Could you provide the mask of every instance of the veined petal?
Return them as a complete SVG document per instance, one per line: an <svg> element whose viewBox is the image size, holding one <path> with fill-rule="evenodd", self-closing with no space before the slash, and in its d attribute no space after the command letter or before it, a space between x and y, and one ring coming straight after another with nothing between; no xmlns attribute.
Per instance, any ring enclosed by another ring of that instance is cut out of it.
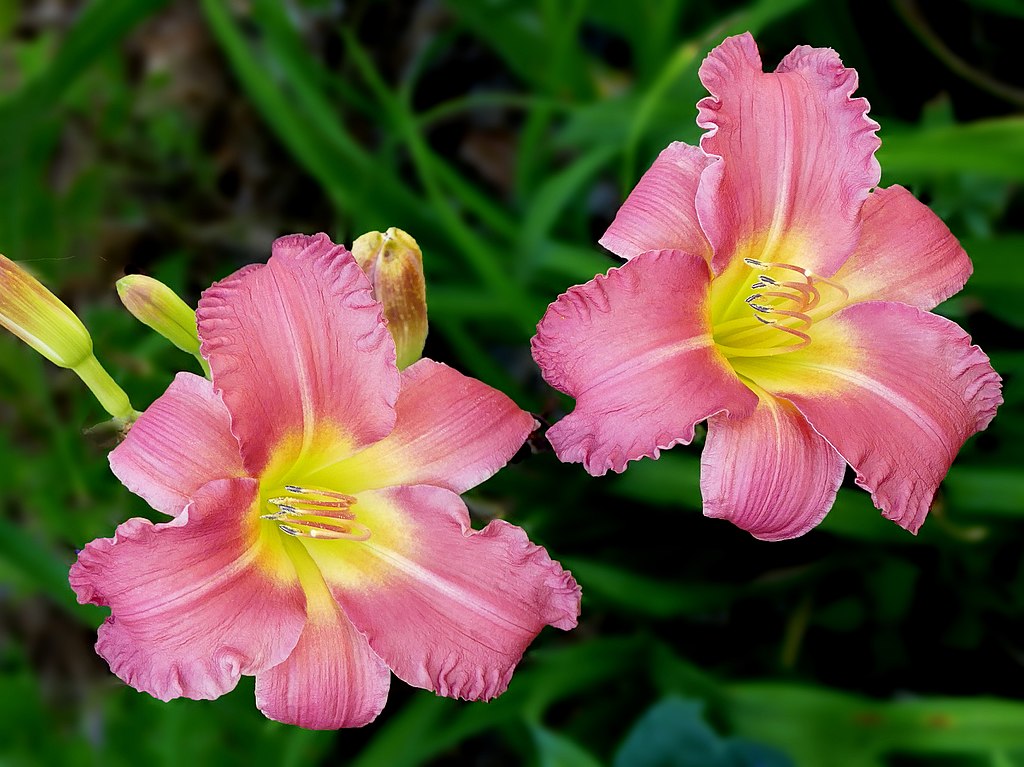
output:
<svg viewBox="0 0 1024 767"><path fill-rule="evenodd" d="M179 515L197 490L214 479L242 476L244 472L238 444L230 429L230 417L224 404L207 379L183 372L178 374L165 392L133 424L126 437L109 455L111 469L127 488L143 498L155 509L171 516Z"/></svg>
<svg viewBox="0 0 1024 767"><path fill-rule="evenodd" d="M387 486L429 484L461 493L489 478L515 454L536 425L533 418L502 393L445 365L423 358L403 371L394 431L386 438L336 465L310 476L308 482L319 486L343 487L350 493Z"/></svg>
<svg viewBox="0 0 1024 767"><path fill-rule="evenodd" d="M789 399L857 472L857 483L871 492L874 503L886 517L915 533L923 522L935 492L965 440L988 425L1001 401L1000 380L985 355L962 329L948 320L901 303L868 302L853 305L814 326L814 342L804 350L768 359L733 360L737 370L767 390Z"/></svg>
<svg viewBox="0 0 1024 767"><path fill-rule="evenodd" d="M610 469L621 473L629 460L658 456L661 449L692 441L695 423L723 410L738 418L750 414L758 398L737 378L713 346L708 316L709 268L701 257L675 250L647 252L581 286L573 287L549 306L532 341L533 355L550 385L576 398L576 409L548 430L547 435L561 461L582 462L589 473L600 476Z"/></svg>
<svg viewBox="0 0 1024 767"><path fill-rule="evenodd" d="M372 531L369 541L357 542L302 539L343 610L396 675L408 683L450 697L487 700L503 692L525 648L546 624L565 629L575 627L581 591L571 576L541 548L531 543L522 529L499 520L478 531L472 530L464 503L452 491L430 486L409 486L360 493L355 508L358 520Z"/></svg>
<svg viewBox="0 0 1024 767"><path fill-rule="evenodd" d="M344 614L327 589L320 574L298 541L286 541L291 555L296 562L306 594L308 619L295 648L285 661L257 675L255 692L258 709L269 718L309 729L323 730L362 726L376 719L386 703L390 682L390 670Z"/></svg>
<svg viewBox="0 0 1024 767"><path fill-rule="evenodd" d="M164 701L179 697L213 699L234 688L241 674L254 674L282 662L294 648L305 621L305 599L293 569L289 574L287 555L273 547L278 537L257 538L255 529L241 524L242 517L257 502L258 482L249 478L216 480L201 488L186 510L171 522L156 525L144 519L131 519L118 527L115 537L89 542L71 569L69 580L80 602L111 607L111 615L100 628L96 649L117 676L133 687Z"/></svg>
<svg viewBox="0 0 1024 767"><path fill-rule="evenodd" d="M600 244L620 257L629 259L649 250L678 249L710 259L711 249L697 218L695 198L701 174L712 160L700 148L673 141L658 157L637 184L620 208L613 222L600 240Z"/></svg>
<svg viewBox="0 0 1024 767"><path fill-rule="evenodd" d="M821 521L833 504L845 470L845 461L810 425L804 417L791 403L764 393L754 413L746 418L734 419L719 415L709 418L707 439L701 459L701 488L705 516L727 519L756 537L765 540L782 540L803 535Z"/></svg>
<svg viewBox="0 0 1024 767"><path fill-rule="evenodd" d="M862 210L862 233L856 249L834 278L850 292L850 302L873 300L897 301L929 310L960 290L972 272L972 263L957 240L938 216L900 185L878 190L868 196Z"/></svg>
<svg viewBox="0 0 1024 767"><path fill-rule="evenodd" d="M245 467L253 475L262 474L271 457L285 464L310 454L336 460L386 436L393 429L399 382L394 343L382 320L380 304L374 300L368 280L347 250L322 234L312 237L294 235L276 240L268 265L241 270L204 292L197 313L202 353L210 363L215 390L220 392L231 415L233 432L238 438Z"/></svg>
<svg viewBox="0 0 1024 767"><path fill-rule="evenodd" d="M752 257L768 262L796 263L823 276L832 276L858 243L858 213L871 187L877 185L881 172L874 154L880 143L875 133L879 125L867 117L868 101L850 97L857 86L856 70L844 68L835 51L800 46L787 56L774 73L764 73L754 39L747 33L727 39L710 53L700 68L700 79L712 95L698 102L698 125L709 130L699 144L706 154L722 158L703 172L695 202L700 222L714 250L713 268L716 274L723 272L733 257Z"/></svg>

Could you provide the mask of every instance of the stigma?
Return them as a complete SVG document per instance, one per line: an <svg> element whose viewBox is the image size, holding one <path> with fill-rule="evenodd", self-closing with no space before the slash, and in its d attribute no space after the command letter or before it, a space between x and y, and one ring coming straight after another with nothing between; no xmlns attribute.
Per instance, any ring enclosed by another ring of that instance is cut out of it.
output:
<svg viewBox="0 0 1024 767"><path fill-rule="evenodd" d="M327 540L343 540L364 541L370 538L371 532L366 526L356 521L356 514L352 509L357 499L353 496L320 487L287 484L265 502L274 511L261 515L261 519L275 522L283 533L296 537Z"/></svg>

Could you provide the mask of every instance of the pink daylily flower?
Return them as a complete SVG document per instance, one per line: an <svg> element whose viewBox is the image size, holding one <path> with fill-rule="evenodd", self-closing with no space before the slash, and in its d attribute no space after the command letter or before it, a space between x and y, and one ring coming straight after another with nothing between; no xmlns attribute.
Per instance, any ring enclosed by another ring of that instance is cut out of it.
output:
<svg viewBox="0 0 1024 767"><path fill-rule="evenodd" d="M576 409L549 430L548 437L562 461L580 462L594 475L623 470L628 462L693 439L696 423L707 419L708 433L700 468L705 515L729 520L761 539L795 538L817 525L831 507L848 462L885 517L915 533L926 518L933 496L965 439L988 425L1001 401L1000 380L985 355L956 324L928 311L961 288L972 270L969 259L945 225L903 187L874 188L880 177L877 130L864 99L851 97L858 80L831 49L795 48L772 73L764 73L754 39L746 34L727 39L707 56L698 73L711 95L698 103L698 125L707 129L698 148L675 142L663 151L627 199L600 243L628 262L560 296L548 309L533 340L533 353L548 383L576 398Z"/></svg>
<svg viewBox="0 0 1024 767"><path fill-rule="evenodd" d="M488 700L504 691L525 648L546 624L567 630L576 624L581 591L573 579L519 528L498 519L475 531L459 494L483 481L508 462L534 427L534 420L500 392L426 358L398 373L395 346L368 281L348 251L322 235L279 238L268 264L246 267L204 292L197 313L202 353L212 369L212 381L183 372L140 418L110 457L111 468L127 487L173 519L160 524L134 518L119 526L114 537L88 543L69 575L80 602L112 607L98 634L97 651L123 681L158 698L216 698L234 687L241 674L255 675L257 706L270 718L317 730L362 725L376 718L387 698L391 671L407 683L453 697Z"/></svg>

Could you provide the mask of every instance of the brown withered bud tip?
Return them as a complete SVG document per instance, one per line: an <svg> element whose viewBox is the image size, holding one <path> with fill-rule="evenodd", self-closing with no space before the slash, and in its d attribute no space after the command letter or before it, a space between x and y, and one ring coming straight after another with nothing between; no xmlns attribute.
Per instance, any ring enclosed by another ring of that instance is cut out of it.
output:
<svg viewBox="0 0 1024 767"><path fill-rule="evenodd" d="M420 358L428 331L426 296L422 254L414 238L399 228L392 227L383 233L374 231L362 235L353 243L352 252L357 262L371 282L376 299L381 302L390 332L396 344L398 368L403 369Z"/></svg>

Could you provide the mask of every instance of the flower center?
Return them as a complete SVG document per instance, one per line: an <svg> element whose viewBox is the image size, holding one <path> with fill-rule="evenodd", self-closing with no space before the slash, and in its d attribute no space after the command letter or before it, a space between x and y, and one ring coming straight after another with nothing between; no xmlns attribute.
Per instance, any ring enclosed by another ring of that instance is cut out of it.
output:
<svg viewBox="0 0 1024 767"><path fill-rule="evenodd" d="M353 496L314 486L303 486L286 484L265 501L271 513L261 515L261 519L275 522L282 532L292 536L330 540L346 540L365 541L371 536L369 528L356 521L356 514L351 510L357 499Z"/></svg>
<svg viewBox="0 0 1024 767"><path fill-rule="evenodd" d="M798 265L745 258L736 267L725 272L712 283L712 333L716 346L725 357L764 357L790 353L807 347L813 341L810 332L814 323L832 314L846 303L850 293L839 283L819 276Z"/></svg>

